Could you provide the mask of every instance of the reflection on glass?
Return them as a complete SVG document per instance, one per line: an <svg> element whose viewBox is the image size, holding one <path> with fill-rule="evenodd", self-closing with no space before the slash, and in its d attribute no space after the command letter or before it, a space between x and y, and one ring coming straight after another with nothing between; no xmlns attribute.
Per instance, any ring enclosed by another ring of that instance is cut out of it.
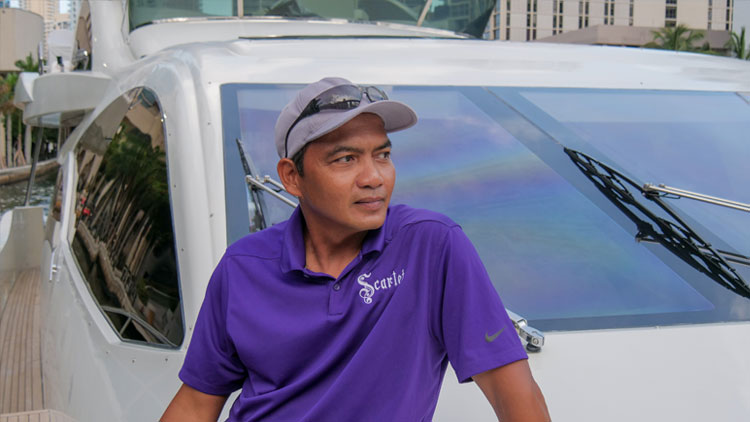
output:
<svg viewBox="0 0 750 422"><path fill-rule="evenodd" d="M116 329L123 338L175 346L181 344L183 332L168 190L165 147L160 109L152 93L146 89L130 92L128 111L112 134L108 128L113 126L111 121L102 121L112 117L112 113L107 113L88 130L95 134L87 136L77 149L78 177L76 208L76 226L73 247L77 259L92 292ZM123 104L117 102L112 106L121 109ZM104 133L110 133L111 138L103 137Z"/></svg>
<svg viewBox="0 0 750 422"><path fill-rule="evenodd" d="M60 169L57 174L54 191L51 202L51 210L49 215L55 220L59 222L61 219L62 199L63 171L64 170Z"/></svg>
<svg viewBox="0 0 750 422"><path fill-rule="evenodd" d="M638 184L602 163L577 151L565 148L566 152L577 166L595 186L637 226L638 231L635 238L638 242L648 242L661 244L668 250L697 270L704 273L721 285L742 296L750 298L750 287L722 255L703 239L686 223L657 195L647 194ZM660 217L644 205L650 199L660 208Z"/></svg>
<svg viewBox="0 0 750 422"><path fill-rule="evenodd" d="M668 313L710 309L712 305L649 251L634 243L631 236L494 120L483 107L471 101L459 92L436 92L403 89L401 99L416 108L421 122L412 130L394 134L394 159L397 169L397 182L393 200L440 211L457 221L475 244L500 294L509 308L532 320Z"/></svg>
<svg viewBox="0 0 750 422"><path fill-rule="evenodd" d="M525 145L526 135L519 125L531 126L525 116L520 116L482 88L422 87L385 87L389 96L413 106L421 120L410 130L391 134L397 178L393 201L444 213L460 224L474 243L506 307L529 319L537 329L582 329L658 325L750 319L750 301L722 287L702 273L656 245L635 242L635 227L598 192L593 195L570 180L572 174L593 189L559 144L550 138L533 140L547 150L544 160ZM238 136L261 173L275 175L277 156L273 144L273 126L279 111L301 86L263 86L235 85L222 92L236 100L233 106L223 110L227 135L225 152ZM226 156L228 239L237 239L247 233L247 217L246 203L233 199L245 194L238 157ZM281 204L277 212L272 212L268 223L282 221L290 212ZM515 119L513 133L500 124L499 111ZM245 220L235 225L231 212ZM233 187L231 179L241 180Z"/></svg>
<svg viewBox="0 0 750 422"><path fill-rule="evenodd" d="M448 30L471 35L475 37L481 37L495 4L495 0L466 0L458 2L432 1L428 6L426 0L358 0L340 1L318 0L242 0L243 16L266 16L320 19L343 19L360 22L384 22L415 25ZM129 4L130 24L131 30L159 19L182 17L214 17L237 16L237 0L214 0L210 1L190 0L131 0ZM424 11L424 19L419 20Z"/></svg>
<svg viewBox="0 0 750 422"><path fill-rule="evenodd" d="M615 162L642 183L663 184L745 203L750 203L750 173L746 170L750 152L750 142L746 141L750 128L750 107L744 99L733 93L691 92L635 92L580 90L522 90L523 96L569 130L580 140L580 144L567 146L590 154L605 162ZM670 205L685 213L712 231L743 255L750 256L750 228L746 213L686 199L669 200Z"/></svg>

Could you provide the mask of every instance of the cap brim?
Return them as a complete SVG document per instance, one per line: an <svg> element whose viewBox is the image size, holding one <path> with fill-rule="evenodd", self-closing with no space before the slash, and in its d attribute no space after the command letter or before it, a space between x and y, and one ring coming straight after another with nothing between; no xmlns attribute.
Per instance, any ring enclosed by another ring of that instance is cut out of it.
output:
<svg viewBox="0 0 750 422"><path fill-rule="evenodd" d="M332 116L325 111L309 117L308 119L312 120L317 118L323 121L320 127L305 137L305 141L309 142L329 133L342 126L357 116L363 113L372 113L378 115L384 121L384 128L387 133L403 130L408 128L416 124L418 119L416 114L412 108L405 104L397 101L389 100L383 100L370 103L343 113L339 112L334 112L337 116Z"/></svg>

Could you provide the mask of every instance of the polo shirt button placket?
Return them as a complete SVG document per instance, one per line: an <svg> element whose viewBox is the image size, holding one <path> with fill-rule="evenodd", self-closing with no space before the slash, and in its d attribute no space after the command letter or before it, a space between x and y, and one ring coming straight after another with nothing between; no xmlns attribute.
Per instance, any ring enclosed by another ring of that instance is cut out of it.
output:
<svg viewBox="0 0 750 422"><path fill-rule="evenodd" d="M332 280L332 283L328 285L330 289L329 292L328 315L332 316L336 315L341 316L347 306L347 302L344 296L344 291L342 283L346 281L340 279L338 280Z"/></svg>

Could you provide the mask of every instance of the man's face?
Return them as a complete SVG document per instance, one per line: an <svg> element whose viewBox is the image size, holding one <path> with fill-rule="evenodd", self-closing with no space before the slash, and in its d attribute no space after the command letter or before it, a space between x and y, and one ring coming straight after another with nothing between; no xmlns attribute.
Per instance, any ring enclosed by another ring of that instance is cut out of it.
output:
<svg viewBox="0 0 750 422"><path fill-rule="evenodd" d="M308 229L314 228L346 236L381 227L384 222L395 180L395 170L390 158L391 145L379 116L364 112L336 130L308 144L303 161L304 176L299 178L300 200Z"/></svg>

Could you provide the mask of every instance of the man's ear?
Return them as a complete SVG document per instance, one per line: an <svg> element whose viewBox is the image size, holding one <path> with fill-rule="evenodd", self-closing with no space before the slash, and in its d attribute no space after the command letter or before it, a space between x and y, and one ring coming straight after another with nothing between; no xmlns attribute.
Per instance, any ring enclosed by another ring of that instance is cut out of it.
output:
<svg viewBox="0 0 750 422"><path fill-rule="evenodd" d="M287 192L294 196L299 198L301 195L301 191L299 185L300 179L301 177L293 161L288 158L281 158L277 164L277 171L281 181Z"/></svg>

